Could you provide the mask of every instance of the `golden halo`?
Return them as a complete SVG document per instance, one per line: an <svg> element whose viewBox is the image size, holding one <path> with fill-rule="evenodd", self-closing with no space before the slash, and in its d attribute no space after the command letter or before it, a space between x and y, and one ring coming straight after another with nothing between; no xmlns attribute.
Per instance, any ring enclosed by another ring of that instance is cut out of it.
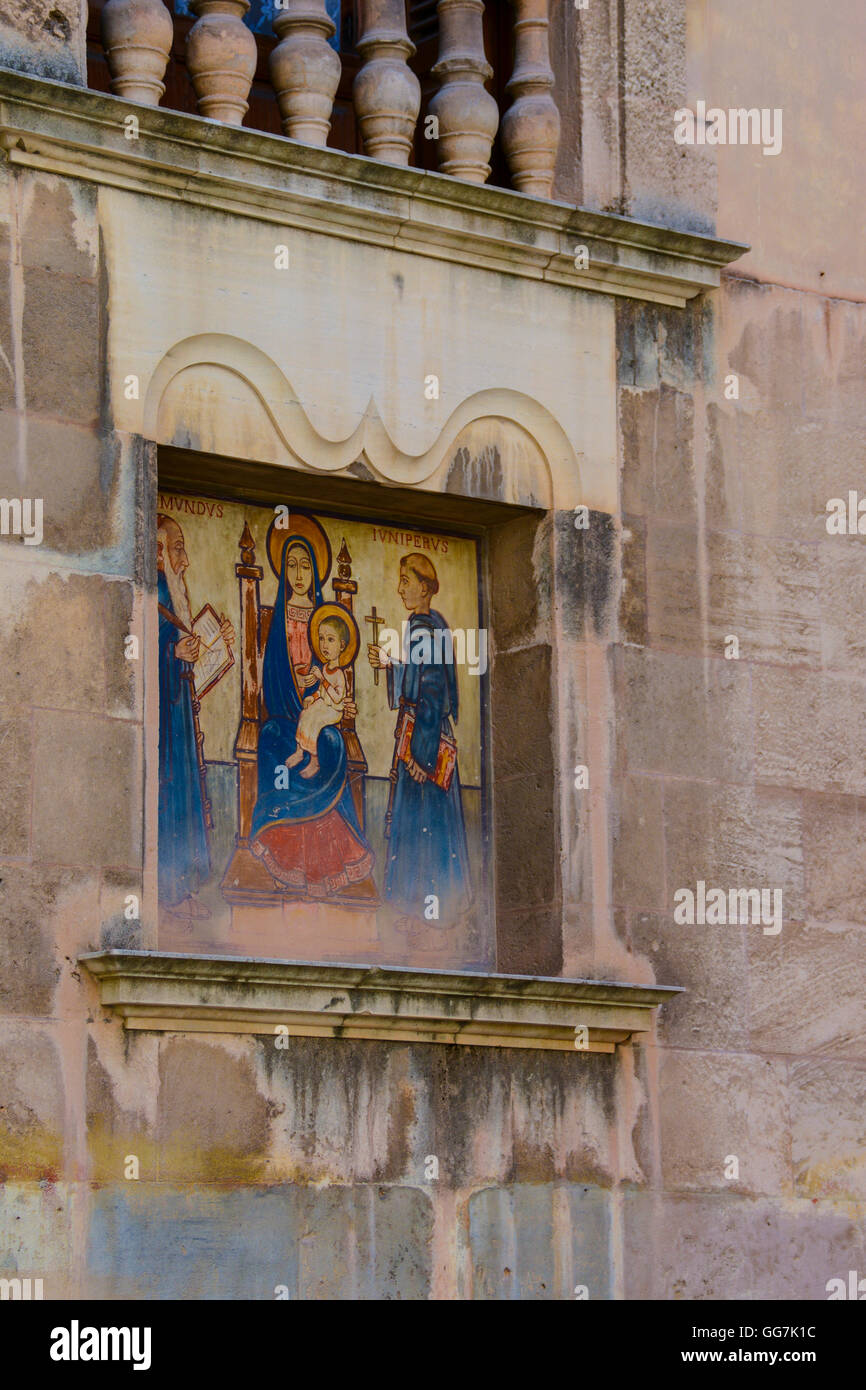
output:
<svg viewBox="0 0 866 1390"><path fill-rule="evenodd" d="M323 529L313 516L306 512L290 508L288 518L276 515L270 525L267 534L267 545L271 568L279 579L283 553L289 536L298 535L308 541L314 554L319 575L320 584L324 586L330 572L332 560L330 543ZM277 520L282 520L283 524L277 526Z"/></svg>
<svg viewBox="0 0 866 1390"><path fill-rule="evenodd" d="M342 668L348 666L355 660L360 644L360 634L353 615L343 605L333 602L322 604L315 609L309 623L309 646L319 661L323 661L318 646L318 632L321 622L327 618L339 617L346 625L350 634L349 644L340 655L338 663Z"/></svg>

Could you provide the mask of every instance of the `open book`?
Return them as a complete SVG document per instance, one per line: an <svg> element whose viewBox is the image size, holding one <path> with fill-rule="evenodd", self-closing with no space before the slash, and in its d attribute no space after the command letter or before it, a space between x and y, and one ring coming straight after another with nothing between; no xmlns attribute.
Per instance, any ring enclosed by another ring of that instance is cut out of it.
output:
<svg viewBox="0 0 866 1390"><path fill-rule="evenodd" d="M192 622L192 632L201 639L200 654L194 668L194 675L196 696L200 699L211 689L234 664L234 655L220 634L220 624L218 616L210 604L206 604Z"/></svg>

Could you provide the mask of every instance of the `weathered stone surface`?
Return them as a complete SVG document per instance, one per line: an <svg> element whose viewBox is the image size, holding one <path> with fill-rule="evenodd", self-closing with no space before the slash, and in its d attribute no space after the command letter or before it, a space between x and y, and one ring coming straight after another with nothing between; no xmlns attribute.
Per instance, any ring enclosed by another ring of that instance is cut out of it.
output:
<svg viewBox="0 0 866 1390"><path fill-rule="evenodd" d="M828 1198L859 1202L866 1202L866 1065L811 1057L790 1064L790 1106L794 1179L798 1195L810 1198Z"/></svg>
<svg viewBox="0 0 866 1390"><path fill-rule="evenodd" d="M614 1180L615 1164L610 1126L614 1110L613 1076L599 1053L583 1056L566 1053L527 1069L514 1078L511 1094L511 1179L518 1184L549 1181L559 1177L607 1186Z"/></svg>
<svg viewBox="0 0 866 1390"><path fill-rule="evenodd" d="M683 104L683 94L688 90L687 57L698 46L686 0L640 2L627 0L620 14L618 36L620 71L620 173L625 206L630 215L698 231L711 231L715 225L716 205L714 162L705 147L680 147L673 140L673 112Z"/></svg>
<svg viewBox="0 0 866 1390"><path fill-rule="evenodd" d="M503 901L513 908L531 906L551 901L557 894L557 873L555 843L555 816L552 774L513 778L497 785L495 805L498 829L497 842L497 891ZM515 853L513 846L526 846L526 853Z"/></svg>
<svg viewBox="0 0 866 1390"><path fill-rule="evenodd" d="M0 1194L13 1208L11 1257L66 1271L89 1242L89 1290L100 1296L252 1297L425 1298L431 1289L431 1196L436 1192L437 1255L460 1292L483 1298L605 1296L825 1298L826 1279L863 1263L864 910L859 895L865 769L856 734L863 695L865 537L827 537L826 499L866 485L862 440L863 304L732 277L686 310L619 302L486 269L483 289L474 267L297 230L291 248L304 268L275 295L267 277L275 225L103 188L98 195L105 278L96 292L95 185L0 167L0 196L14 184L23 236L21 279L9 277L8 200L0 206L0 493L44 496L46 544L94 578L62 577L4 541L5 626L0 637L7 812L0 816L0 854L93 864L92 872L0 864L0 1009L69 1023L59 1042L37 1024L33 1092L10 1089L31 1191ZM119 653L134 583L153 583L155 446L132 443L144 413L115 380L98 435L100 345L106 332L132 372L201 333L232 337L238 374L257 385L212 395L207 367L164 402L164 427L223 456L297 463L289 421L305 415L321 435L303 465L318 469L333 441L347 439L374 402L396 451L360 464L374 490L401 450L420 458L463 402L512 389L527 426L473 423L479 447L455 443L420 489L559 508L555 553L551 519L519 518L490 537L494 832L500 884L499 968L556 973L566 924L570 953L688 988L660 1012L659 1042L592 1057L302 1040L125 1037L93 1014L94 1051L76 1052L94 992L75 978L79 944L137 945L122 902L142 887L140 785L139 685ZM718 157L725 230L761 242L749 264L816 291L861 275L848 251L863 218L806 238L790 197L793 177L757 151L679 150L670 132L693 70L724 90L742 34L735 21L686 29L682 0L623 0L617 16L604 0L585 11L551 5L565 132L558 170L591 206L651 213L678 225L710 225ZM779 938L752 927L675 926L671 890L699 879L783 887L786 919ZM10 289L23 294L27 417L16 418ZM63 1153L108 1188L73 1193L35 1179ZM601 652L590 683L574 636L607 634L616 602L625 650ZM607 1210L616 1181L650 1185L625 1195L626 1260L610 1249ZM156 1132L167 1183L123 1183L117 1165L132 1150L152 1177ZM591 759L593 803L568 812L570 765ZM760 666L701 659L731 630ZM786 1194L777 1201L746 1200L719 1172L726 1152L739 1152L741 1189ZM615 312L623 458L617 499L612 323ZM568 509L588 484L594 531L581 537ZM550 419L563 425L576 461L538 443ZM16 1086L27 1085L30 1053L12 1030ZM442 403L418 403L425 371L440 373ZM857 142L829 150L825 165L852 170ZM801 24L796 81L815 74ZM525 433L519 468L495 441ZM286 410L287 450L261 403ZM805 212L809 226L840 198L822 195ZM739 373L740 400L722 399L726 372ZM522 719L513 685L531 689L531 716ZM691 656L637 650L649 642L688 648ZM439 1188L423 1177L429 1154L440 1160ZM111 412L122 412L125 437L109 434ZM821 194L839 192L823 166ZM848 63L836 86L856 88ZM611 701L599 670L616 674Z"/></svg>
<svg viewBox="0 0 866 1390"><path fill-rule="evenodd" d="M509 1189L487 1188L473 1194L468 1203L469 1235L472 1263L472 1299L485 1301L511 1299L525 1301L574 1299L577 1285L585 1286L590 1300L612 1298L609 1249L610 1231L610 1196L597 1188L577 1185L520 1185Z"/></svg>
<svg viewBox="0 0 866 1390"><path fill-rule="evenodd" d="M494 578L489 594L490 611L497 652L501 653L515 646L531 645L537 641L539 625L546 625L550 593L550 529L548 523L530 515L492 528L489 540L490 568Z"/></svg>
<svg viewBox="0 0 866 1390"><path fill-rule="evenodd" d="M591 509L588 514L586 527L575 525L576 517L573 512L557 512L555 518L556 554L556 591L560 597L559 618L566 636L579 639L591 635L601 636L613 635L617 603L620 591L618 538L614 519L611 515Z"/></svg>
<svg viewBox="0 0 866 1390"><path fill-rule="evenodd" d="M98 259L97 188L85 181L73 181L39 172L24 170L19 172L19 185L23 214L21 230L21 262L26 267L83 280L96 280Z"/></svg>
<svg viewBox="0 0 866 1390"><path fill-rule="evenodd" d="M263 1177L270 1110L267 1099L257 1088L254 1064L255 1043L251 1038L213 1042L167 1037L160 1048L158 1120L159 1168L161 1177L180 1181L209 1183L235 1179L257 1180Z"/></svg>
<svg viewBox="0 0 866 1390"><path fill-rule="evenodd" d="M667 905L665 890L663 796L661 780L648 777L623 776L615 787L612 882L612 896L615 906L663 911Z"/></svg>
<svg viewBox="0 0 866 1390"><path fill-rule="evenodd" d="M709 887L781 890L783 920L802 920L804 913L804 886L801 803L798 796L770 788L729 787L721 797L718 788L707 783L666 779L664 787L664 829L667 888L665 907L672 922L677 889L694 889L699 878ZM750 931L762 931L762 926L750 923Z"/></svg>
<svg viewBox="0 0 866 1390"><path fill-rule="evenodd" d="M28 856L30 843L31 772L31 730L29 714L21 711L8 718L0 714L0 756L4 770L4 794L0 807L0 855L12 857Z"/></svg>
<svg viewBox="0 0 866 1390"><path fill-rule="evenodd" d="M121 1181L154 1181L159 1174L159 1153L152 1127L141 1109L131 1109L122 1102L137 1093L141 1106L149 1104L149 1093L154 1077L158 1038L142 1034L127 1036L123 1041L115 1034L111 1056L113 1067L102 1060L94 1036L87 1037L85 1096L87 1142L90 1180L118 1185ZM118 1076L117 1069L121 1047L123 1051L122 1073ZM137 1160L137 1168L133 1172L129 1164L130 1157ZM149 1084L147 1093L139 1084L146 1077Z"/></svg>
<svg viewBox="0 0 866 1390"><path fill-rule="evenodd" d="M727 637L735 635L740 646L737 658L817 668L821 665L821 609L814 547L793 542L707 533L703 558L706 576L706 613L703 609L697 534L689 528L653 523L648 530L647 558L649 630L651 643L724 657Z"/></svg>
<svg viewBox="0 0 866 1390"><path fill-rule="evenodd" d="M670 1046L718 1048L736 1048L741 1042L748 1025L747 961L746 932L751 929L738 926L692 926L675 924L671 913L629 912L627 916L629 945L634 954L652 962L657 984L679 985L685 992L665 1005L659 1012L657 1028L660 1041Z"/></svg>
<svg viewBox="0 0 866 1390"><path fill-rule="evenodd" d="M561 973L563 960L563 942L561 922L561 910L558 900L537 905L531 909L518 909L512 912L506 907L496 909L496 936L497 968L504 973L554 975Z"/></svg>
<svg viewBox="0 0 866 1390"><path fill-rule="evenodd" d="M144 949L149 943L143 940L141 921L142 907L142 884L141 875L123 869L117 870L110 868L103 869L100 891L99 908L100 946L104 949ZM135 904L129 902L130 897L138 898L138 912L132 917L127 916L127 909L133 911Z"/></svg>
<svg viewBox="0 0 866 1390"><path fill-rule="evenodd" d="M0 183L0 347L2 351L0 358L0 411L12 411L16 409L15 338L17 322L13 309L13 290L12 267L10 261L11 248L8 228L4 223L9 214L6 205L9 190ZM5 461L0 463L0 469L5 470Z"/></svg>
<svg viewBox="0 0 866 1390"><path fill-rule="evenodd" d="M866 873L866 802L859 797L808 794L803 797L803 849L807 914L809 919L866 924L866 902L860 887Z"/></svg>
<svg viewBox="0 0 866 1390"><path fill-rule="evenodd" d="M866 794L866 747L851 737L851 711L863 703L866 687L861 680L800 670L755 667L753 678L755 721L755 775L760 782L851 794Z"/></svg>
<svg viewBox="0 0 866 1390"><path fill-rule="evenodd" d="M856 425L773 413L756 400L752 410L743 410L738 402L725 402L725 409L710 403L707 412L709 457L725 482L725 518L712 514L712 524L805 542L826 541L827 500L846 495L849 487L864 489L863 468L856 461L859 454ZM857 537L845 536L834 538L847 549L863 544Z"/></svg>
<svg viewBox="0 0 866 1390"><path fill-rule="evenodd" d="M42 1279L44 1300L74 1297L72 1246L74 1205L77 1195L75 1188L64 1183L46 1182L10 1182L0 1182L0 1277L15 1276Z"/></svg>
<svg viewBox="0 0 866 1390"><path fill-rule="evenodd" d="M784 1299L825 1300L827 1280L862 1264L863 1224L855 1210L803 1201L758 1199L733 1194L675 1196L634 1191L624 1194L624 1295L626 1299L747 1300Z"/></svg>
<svg viewBox="0 0 866 1390"><path fill-rule="evenodd" d="M425 1094L431 1063L422 1049L345 1040L291 1038L288 1047L280 1047L276 1037L256 1041L257 1086L267 1100L268 1135L266 1172L270 1180L318 1183L423 1181L425 1155L431 1152L441 1154L431 1133L416 1130L416 1110Z"/></svg>
<svg viewBox="0 0 866 1390"><path fill-rule="evenodd" d="M33 842L35 855L51 863L88 865L107 864L118 866L135 864L141 848L140 735L134 727L119 721L97 718L82 714L39 711L34 715L34 785Z"/></svg>
<svg viewBox="0 0 866 1390"><path fill-rule="evenodd" d="M0 1185L10 1180L57 1181L62 1172L65 1099L63 1067L55 1039L47 1029L29 1023L0 1021L0 1093L3 1108L0 1129Z"/></svg>
<svg viewBox="0 0 866 1390"><path fill-rule="evenodd" d="M647 391L664 385L690 395L705 366L705 337L711 332L714 319L713 300L699 297L681 309L637 300L620 299L616 305L617 327L617 380L620 386Z"/></svg>
<svg viewBox="0 0 866 1390"><path fill-rule="evenodd" d="M545 645L525 648L499 654L496 659L497 685L493 705L493 754L497 769L497 784L516 776L525 777L533 771L552 772L554 758L551 701L553 683L551 673L551 648ZM521 736L515 739L515 730L520 726Z"/></svg>
<svg viewBox="0 0 866 1390"><path fill-rule="evenodd" d="M726 285L723 327L730 368L741 376L741 402L756 403L783 419L793 413L800 422L824 418L828 424L854 425L860 405L860 391L866 348L862 311L855 303L842 301L829 305L823 296L808 297L784 284L753 285L733 277ZM844 471L846 461L837 460Z"/></svg>
<svg viewBox="0 0 866 1390"><path fill-rule="evenodd" d="M611 1181L615 1168L609 1128L614 1112L615 1075L608 1058L602 1055L552 1054L477 1048L439 1048L292 1038L284 1050L269 1039L257 1040L257 1086L267 1108L266 1179L319 1184L370 1181L424 1184L428 1156L438 1159L440 1183L456 1189L481 1181Z"/></svg>
<svg viewBox="0 0 866 1390"><path fill-rule="evenodd" d="M787 1111L786 1066L782 1060L726 1053L664 1050L661 1057L660 1106L663 1181L666 1190L733 1191L772 1195L791 1192L791 1142ZM726 1179L725 1166L731 1156L738 1158L739 1178Z"/></svg>
<svg viewBox="0 0 866 1390"><path fill-rule="evenodd" d="M144 693L144 665L147 654L143 623L135 612L135 593L132 585L123 581L106 584L104 607L105 655L106 690L105 695L106 709L114 717L141 718ZM130 660L126 655L126 639L130 634L138 638L138 657Z"/></svg>
<svg viewBox="0 0 866 1390"><path fill-rule="evenodd" d="M86 61L85 46L86 12L77 0L51 0L50 4L36 4L29 0L7 0L0 24L0 62L4 66L39 76L80 85L86 85Z"/></svg>
<svg viewBox="0 0 866 1390"><path fill-rule="evenodd" d="M692 440L694 425L693 401L684 393L663 384L655 391L621 390L619 401L620 425L622 436L622 511L641 517L660 516L695 525L697 514Z"/></svg>
<svg viewBox="0 0 866 1390"><path fill-rule="evenodd" d="M625 642L640 645L646 645L648 632L647 625L646 525L639 517L624 517L622 522L621 545L621 592L619 617L621 638Z"/></svg>
<svg viewBox="0 0 866 1390"><path fill-rule="evenodd" d="M0 1012L41 1017L54 1013L54 997L61 971L62 950L73 922L78 924L82 940L86 941L96 909L98 880L79 871L50 869L23 863L7 863L0 866Z"/></svg>
<svg viewBox="0 0 866 1390"><path fill-rule="evenodd" d="M277 1285L297 1285L297 1222L291 1188L224 1190L207 1186L181 1188L141 1181L103 1187L92 1194L87 1240L87 1291L92 1297L146 1297L152 1299L201 1298L274 1298Z"/></svg>
<svg viewBox="0 0 866 1390"><path fill-rule="evenodd" d="M250 1299L422 1299L428 1296L430 1273L430 1208L428 1196L418 1190L376 1187L305 1189L288 1185L230 1191L210 1188L183 1189L141 1183L101 1189L93 1194L87 1256L89 1292L116 1297Z"/></svg>
<svg viewBox="0 0 866 1390"><path fill-rule="evenodd" d="M95 429L31 414L25 416L25 429L19 433L19 419L14 413L0 413L0 484L3 496L29 496L43 500L43 546L78 558L92 551L107 556L100 569L115 569L107 560L120 525L116 506L123 487L129 483L129 471L121 467L119 444L110 436L102 435ZM19 450L24 462L19 472Z"/></svg>
<svg viewBox="0 0 866 1390"><path fill-rule="evenodd" d="M738 783L750 779L752 762L752 716L749 672L745 667L726 661L707 663L697 659L625 648L618 652L618 698L621 711L620 736L628 770Z"/></svg>
<svg viewBox="0 0 866 1390"><path fill-rule="evenodd" d="M769 937L748 928L748 987L751 1046L762 1051L802 1054L817 1052L866 1058L866 1012L863 1001L866 990L866 934L862 927L786 922L779 937Z"/></svg>
<svg viewBox="0 0 866 1390"><path fill-rule="evenodd" d="M0 699L11 709L33 704L95 712L105 709L104 615L108 583L102 578L50 571L36 564L4 566L4 591L7 597L6 611L0 620L4 656L0 678Z"/></svg>
<svg viewBox="0 0 866 1390"><path fill-rule="evenodd" d="M866 658L866 633L861 617L866 608L866 554L863 547L866 537L845 535L830 537L818 547L818 567L823 663L826 669L857 674L862 672ZM847 499L847 490L841 495Z"/></svg>
<svg viewBox="0 0 866 1390"><path fill-rule="evenodd" d="M95 282L64 276L61 284L54 272L32 269L24 273L23 338L24 365L27 378L27 404L29 409L88 425L95 424L99 411L99 369L100 349L99 326L99 291Z"/></svg>

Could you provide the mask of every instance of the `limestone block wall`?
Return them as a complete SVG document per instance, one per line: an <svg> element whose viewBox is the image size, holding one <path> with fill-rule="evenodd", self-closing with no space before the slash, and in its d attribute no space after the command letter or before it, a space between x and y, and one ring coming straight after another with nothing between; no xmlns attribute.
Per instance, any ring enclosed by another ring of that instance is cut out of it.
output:
<svg viewBox="0 0 866 1390"><path fill-rule="evenodd" d="M508 864L515 904L504 927L515 968L684 984L689 992L662 1012L656 1039L619 1049L615 1057L298 1039L284 1052L267 1039L123 1033L76 960L87 948L154 943L123 918L127 893L153 894L144 855L146 686L122 651L151 594L156 452L119 414L109 340L135 337L134 321L113 322L105 228L92 184L2 167L0 186L0 494L44 498L43 545L0 537L2 790L0 801L0 1270L44 1278L47 1296L272 1297L280 1285L293 1297L569 1298L583 1284L592 1298L823 1297L827 1280L857 1266L864 1246L864 915L859 893L866 773L857 735L863 690L864 539L826 534L826 499L865 487L860 429L866 332L842 233L827 242L833 296L787 272L804 263L771 237L744 277L680 310L583 297L580 324L616 321L607 388L615 404L616 492L577 532L571 505L490 541L530 559L498 595L501 673L537 681L538 741L553 741L554 759L530 770L519 761L507 689L497 712L493 747L518 791L529 778L553 782L561 862ZM563 141L562 194L685 225L709 226L716 198L701 155L664 146L658 105L706 48L688 38L695 9L624 4L621 32L602 5L582 13L580 160ZM697 882L782 889L783 928L674 924L674 893ZM615 53L634 54L624 134L608 101ZM531 936L551 873L559 879L560 940ZM726 232L747 239L752 226L722 166ZM219 252L191 212L189 240ZM808 169L784 195L805 208ZM588 766L588 791L573 790L571 768ZM665 11L672 47L653 48ZM717 76L737 55L716 45ZM739 377L738 399L724 397L729 373ZM724 657L727 636L739 637L739 657Z"/></svg>
<svg viewBox="0 0 866 1390"><path fill-rule="evenodd" d="M78 85L86 84L86 46L87 0L47 0L43 3L35 3L31 0L6 0L0 20L0 62L2 66Z"/></svg>
<svg viewBox="0 0 866 1390"><path fill-rule="evenodd" d="M864 591L862 540L826 536L826 503L863 472L851 445L866 346L862 309L768 287L762 291L731 279L714 307L679 316L624 308L619 317L619 406L622 437L623 641L614 657L617 712L613 892L618 927L635 952L653 960L660 983L676 979L689 993L660 1019L658 1054L647 1054L650 1093L658 1096L658 1123L638 1146L659 1199L637 1191L629 1195L642 1243L652 1251L634 1287L644 1296L739 1297L746 1287L774 1287L776 1296L819 1297L845 1251L862 1248L864 1203L864 917L848 887L863 859L861 758L840 753L865 679L853 606ZM675 893L702 880L709 885L781 889L784 921L777 935L759 925L674 925ZM724 400L720 362L740 376L740 399ZM828 372L823 339L827 324L841 351ZM737 660L724 656L731 635L740 642ZM730 1154L738 1158L738 1177L725 1176Z"/></svg>

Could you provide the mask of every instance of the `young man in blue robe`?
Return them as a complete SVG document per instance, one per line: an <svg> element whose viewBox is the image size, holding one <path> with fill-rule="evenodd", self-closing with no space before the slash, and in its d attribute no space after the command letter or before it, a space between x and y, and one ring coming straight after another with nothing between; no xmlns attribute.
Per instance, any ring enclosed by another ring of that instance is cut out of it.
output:
<svg viewBox="0 0 866 1390"><path fill-rule="evenodd" d="M196 746L191 673L200 653L200 639L191 634L192 614L184 576L189 564L181 528L173 519L160 513L157 518L157 549L159 622L159 792L158 815L158 881L160 910L168 916L188 922L212 915L194 896L211 871L202 787ZM229 646L234 644L234 631L226 619L220 629Z"/></svg>
<svg viewBox="0 0 866 1390"><path fill-rule="evenodd" d="M398 593L410 616L404 642L403 661L394 661L381 646L369 644L368 655L371 666L385 669L389 708L410 711L415 721L407 756L398 763L390 824L384 897L413 917L451 926L471 903L471 885L466 835L458 769L456 765L447 791L434 780L442 738L453 739L452 723L458 717L458 690L451 643L435 636L449 631L446 619L429 605L440 587L435 567L425 554L411 554L401 558ZM438 908L438 917L430 915L434 900Z"/></svg>

